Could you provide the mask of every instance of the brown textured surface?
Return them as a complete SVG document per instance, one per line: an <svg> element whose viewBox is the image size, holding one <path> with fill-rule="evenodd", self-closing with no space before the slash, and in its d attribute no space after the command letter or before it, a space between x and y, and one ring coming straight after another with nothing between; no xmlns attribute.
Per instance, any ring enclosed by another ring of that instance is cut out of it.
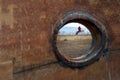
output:
<svg viewBox="0 0 120 80"><path fill-rule="evenodd" d="M16 76L15 75L15 80L19 80L19 78L23 77L24 79L25 80L33 80L31 79L40 80L38 79L45 80L97 80L95 79L100 80L108 80L108 77L106 67L106 62L104 60L100 61L98 64L98 62L88 67L81 69L76 69L66 68L61 66L57 64L54 64L43 67L38 68L28 71L25 72ZM102 72L101 70L102 67ZM99 75L99 79L98 77ZM22 75L23 74L25 75ZM31 76L33 77L30 77Z"/></svg>
<svg viewBox="0 0 120 80"><path fill-rule="evenodd" d="M74 70L60 66L56 63L57 64L48 65L42 69L36 69L29 72L22 72L18 74L15 75L16 80L29 80L34 78L34 80L40 80L37 78L41 78L41 80L67 80L74 80L74 79L78 80L82 79L83 80L112 80L118 80L119 78L120 73L119 67L120 69L118 53L120 52L120 33L119 29L120 23L120 0L0 0L0 60L1 62L7 60L13 60L14 72L16 72L27 69L27 68L31 68L38 65L42 65L56 61L56 59L52 50L51 43L52 34L53 26L56 22L60 20L66 12L74 10L82 10L87 11L93 14L94 15L105 18L110 26L112 30L111 34L110 34L112 38L111 53L115 55L109 55L113 57L112 58L110 62L111 70L111 75L107 75L109 71L110 70L106 70L106 61L100 61L82 70Z"/></svg>
<svg viewBox="0 0 120 80"><path fill-rule="evenodd" d="M12 61L7 61L3 62L0 62L0 80L13 80L13 65Z"/></svg>
<svg viewBox="0 0 120 80"><path fill-rule="evenodd" d="M119 59L120 54L118 52L120 51L114 51L110 52L112 53L108 59L104 58L103 58L97 62L87 67L79 69L73 69L65 67L62 66L56 63L55 64L51 64L46 66L38 67L34 69L26 71L25 72L14 75L14 79L17 80L29 80L33 79L37 80L41 79L42 80L119 80L120 74L120 69L119 65L120 57ZM117 54L114 54L115 53Z"/></svg>
<svg viewBox="0 0 120 80"><path fill-rule="evenodd" d="M119 63L120 59L120 51L112 51L113 54L111 54L110 58L111 56L109 64L110 71L109 71L111 74L111 79L114 80L119 80L120 78L120 61Z"/></svg>

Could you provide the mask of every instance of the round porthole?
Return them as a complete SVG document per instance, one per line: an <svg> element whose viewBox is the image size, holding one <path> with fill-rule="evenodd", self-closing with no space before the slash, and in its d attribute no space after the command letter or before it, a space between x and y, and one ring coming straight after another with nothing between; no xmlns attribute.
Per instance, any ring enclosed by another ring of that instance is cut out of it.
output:
<svg viewBox="0 0 120 80"><path fill-rule="evenodd" d="M108 39L107 29L106 31L106 25L100 20L86 12L80 11L76 11L78 12L72 12L64 16L64 18L59 21L55 26L53 34L53 49L58 60L59 60L65 64L72 67L81 67L90 64L99 59L102 54L103 56L103 50L107 48L109 48L105 46L109 44L107 41Z"/></svg>

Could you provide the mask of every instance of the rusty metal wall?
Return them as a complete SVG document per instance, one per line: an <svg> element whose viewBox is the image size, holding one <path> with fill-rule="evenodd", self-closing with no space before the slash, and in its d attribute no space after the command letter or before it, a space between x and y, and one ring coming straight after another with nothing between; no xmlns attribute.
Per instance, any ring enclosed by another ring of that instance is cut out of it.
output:
<svg viewBox="0 0 120 80"><path fill-rule="evenodd" d="M120 33L119 29L120 23L120 0L0 0L0 62L13 61L13 76L14 80L119 80L120 78L120 63L119 65L120 57ZM111 31L110 36L111 34L111 48L109 53L110 55L106 58L102 58L97 62L93 64L82 69L72 69L68 67L61 66L54 55L54 54L51 41L52 41L52 32L54 28L54 24L58 21L69 11L73 11L75 10L81 10L86 11L92 14L93 15L105 18L109 25L110 25Z"/></svg>

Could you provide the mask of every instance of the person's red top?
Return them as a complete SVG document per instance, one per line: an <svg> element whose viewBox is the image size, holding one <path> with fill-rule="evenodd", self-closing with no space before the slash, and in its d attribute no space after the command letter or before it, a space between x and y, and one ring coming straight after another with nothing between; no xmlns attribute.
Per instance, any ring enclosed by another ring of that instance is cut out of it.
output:
<svg viewBox="0 0 120 80"><path fill-rule="evenodd" d="M78 30L79 31L81 31L81 27L79 25Z"/></svg>

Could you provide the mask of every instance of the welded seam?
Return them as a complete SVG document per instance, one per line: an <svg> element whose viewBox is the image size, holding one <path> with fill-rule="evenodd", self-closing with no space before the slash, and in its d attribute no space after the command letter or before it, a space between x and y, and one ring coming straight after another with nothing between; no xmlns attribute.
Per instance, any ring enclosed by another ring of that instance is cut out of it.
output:
<svg viewBox="0 0 120 80"><path fill-rule="evenodd" d="M31 70L43 67L50 65L56 64L60 62L57 61L54 61L52 62L40 65L31 65L34 67L25 68L24 66L23 69L19 71L13 73L14 75L26 72L27 71L31 71Z"/></svg>

